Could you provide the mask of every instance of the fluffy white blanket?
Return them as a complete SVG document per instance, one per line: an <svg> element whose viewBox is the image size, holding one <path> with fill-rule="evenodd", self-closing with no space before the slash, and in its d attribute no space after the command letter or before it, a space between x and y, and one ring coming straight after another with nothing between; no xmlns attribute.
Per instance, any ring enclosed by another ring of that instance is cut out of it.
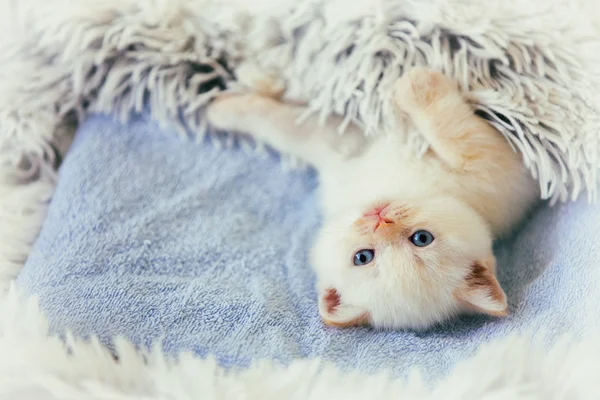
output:
<svg viewBox="0 0 600 400"><path fill-rule="evenodd" d="M596 366L600 351L600 336L558 343L550 351L533 348L526 336L489 344L473 358L461 364L435 388L424 387L417 376L406 382L386 377L339 373L334 367L311 361L298 361L286 368L264 362L242 371L225 372L213 361L182 354L177 360L166 360L159 348L148 354L139 354L125 341L120 342L118 362L96 342L84 343L68 337L66 342L48 335L48 325L33 300L21 299L10 283L18 273L41 226L55 184L55 167L68 145L71 128L89 109L125 114L141 107L146 93L154 116L163 121L174 117L177 109L184 109L184 124L201 132L198 115L212 92L198 96L198 86L214 78L232 79L222 62L233 68L243 57L260 57L272 67L282 68L292 83L290 96L312 98L312 108L324 115L345 110L348 118L364 124L366 129L386 129L387 109L377 82L394 77L387 63L375 80L359 83L361 68L378 67L347 57L346 71L330 81L324 79L336 65L326 65L325 59L357 39L356 32L375 32L388 16L405 15L410 29L428 33L428 40L403 36L404 44L423 62L434 62L457 77L473 95L473 102L492 117L502 115L495 123L520 150L545 190L545 197L563 200L586 189L594 197L600 156L598 134L598 35L589 22L599 20L595 2L544 1L524 2L495 0L483 3L472 1L403 2L381 1L366 8L364 2L326 2L326 28L367 13L375 18L338 33L335 44L317 51L307 40L294 42L300 26L304 35L318 33L305 26L318 2L307 0L290 15L287 2L264 0L253 5L253 16L241 18L233 11L243 2L133 0L89 1L0 0L1 57L0 70L0 273L0 396L23 399L72 399L311 398L393 397L463 399L599 398L600 374ZM478 50L511 52L503 78L486 76L487 71L476 54ZM470 45L468 54L435 46L444 44L443 36L462 38ZM523 66L521 78L510 75L518 69L515 59L546 69L543 74ZM212 69L199 69L192 87L177 86L182 78L193 76L192 66L208 66ZM388 43L370 43L361 35L361 45L378 54ZM476 69L481 87L473 87L474 77L465 74L468 65ZM126 56L132 45L141 48L133 58ZM385 62L411 64L404 58L391 58ZM534 60L540 53L549 59ZM309 64L317 65L311 75ZM271 21L283 22L273 28Z"/></svg>

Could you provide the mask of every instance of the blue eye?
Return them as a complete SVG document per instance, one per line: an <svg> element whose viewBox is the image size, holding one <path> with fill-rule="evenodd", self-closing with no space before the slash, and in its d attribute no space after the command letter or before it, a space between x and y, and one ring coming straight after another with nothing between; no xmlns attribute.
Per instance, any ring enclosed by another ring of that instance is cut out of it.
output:
<svg viewBox="0 0 600 400"><path fill-rule="evenodd" d="M433 242L434 238L432 234L429 232L424 230L420 230L413 233L413 234L410 238L410 240L415 246L420 247L425 247L429 245Z"/></svg>
<svg viewBox="0 0 600 400"><path fill-rule="evenodd" d="M364 249L359 251L354 255L354 259L353 261L355 266L362 266L370 263L374 259L374 255L375 255L374 251L370 249Z"/></svg>

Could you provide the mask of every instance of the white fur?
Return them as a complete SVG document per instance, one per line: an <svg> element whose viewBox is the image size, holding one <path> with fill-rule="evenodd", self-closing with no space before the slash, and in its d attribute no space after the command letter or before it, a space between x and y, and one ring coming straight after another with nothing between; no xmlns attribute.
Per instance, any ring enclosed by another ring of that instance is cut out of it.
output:
<svg viewBox="0 0 600 400"><path fill-rule="evenodd" d="M3 216L0 226L0 243L13 243L14 253L7 246L0 254L0 287L10 289L0 294L0 400L148 400L233 399L350 400L397 398L444 400L476 399L481 400L508 399L519 400L542 399L581 399L596 399L599 388L597 361L600 356L600 335L589 337L576 341L564 340L548 349L532 346L529 335L513 336L494 341L483 347L471 358L458 363L449 375L433 385L427 386L423 375L416 369L410 370L409 379L391 378L385 370L377 374L345 373L330 364L324 364L319 360L296 360L287 367L264 360L241 370L227 371L211 358L204 359L190 354L181 354L174 360L156 347L147 355L137 352L132 344L123 339L116 339L119 361L115 361L110 352L95 340L90 341L68 338L68 346L58 337L49 333L49 324L34 299L24 299L10 283L22 263L22 254L27 253L40 228L52 185L45 183L48 177L43 173L39 179L24 186L34 185L30 190L17 183L3 185L0 210L20 210L11 217Z"/></svg>
<svg viewBox="0 0 600 400"><path fill-rule="evenodd" d="M546 350L532 345L528 336L511 336L484 346L472 358L458 363L452 373L429 388L418 370L412 368L409 380L391 378L385 371L375 374L344 373L331 364L324 364L318 360L296 360L287 367L264 360L241 370L227 371L211 358L204 359L188 354L182 354L176 359L170 358L157 347L147 355L137 352L132 344L123 339L117 339L119 362L115 361L110 353L96 341L68 339L68 347L57 337L49 334L47 321L34 301L22 299L13 287L0 301L0 399L13 400L176 400L257 399L326 400L338 399L351 400L398 398L441 400L475 399L480 400L508 399L517 400L544 399L596 399L599 388L597 362L600 352L600 336L591 337L575 342L564 340Z"/></svg>
<svg viewBox="0 0 600 400"><path fill-rule="evenodd" d="M23 174L3 167L0 203L0 220L0 243L7 245L0 252L0 288L7 288L0 293L0 400L162 400L167 398L172 400L242 398L248 400L271 399L311 400L391 398L446 400L479 399L483 400L504 399L522 400L539 399L563 399L566 392L570 399L595 399L600 388L596 363L600 355L600 335L576 341L564 340L548 349L532 346L529 336L513 336L494 341L480 349L472 358L459 362L448 376L428 388L419 370L411 369L409 380L391 378L386 371L376 374L344 373L331 364L324 364L319 360L296 360L286 367L265 360L238 371L227 371L211 358L204 359L190 354L181 354L174 360L155 347L148 356L137 351L132 344L123 339L116 339L119 361L115 361L110 352L95 340L87 341L69 338L67 346L59 337L49 333L49 323L34 300L22 297L11 282L21 265L42 224L48 199L52 192L54 176L46 171L31 181L14 180L15 176Z"/></svg>
<svg viewBox="0 0 600 400"><path fill-rule="evenodd" d="M380 375L342 374L329 365L319 367L318 361L298 360L287 368L259 363L240 373L228 373L211 361L188 356L167 362L158 349L146 364L130 345L123 343L119 366L98 344L76 341L69 352L56 337L48 335L47 322L40 310L29 302L17 301L15 294L0 297L0 399L165 399L269 398L312 399L416 398L425 399L560 399L595 399L600 388L596 366L600 353L600 336L590 337L572 344L566 340L549 350L532 349L527 338L509 338L488 344L473 358L457 365L452 374L429 391L418 377L407 382ZM114 82L130 76L122 93L110 88L100 91L95 108L124 116L136 107L133 98L146 83L138 74L130 75L131 65L111 62L118 46L125 47L133 41L146 43L154 56L137 62L139 69L158 70L168 63L184 63L190 54L168 44L186 38L202 39L205 24L193 25L205 11L205 1L136 1L139 7L129 7L130 1L76 2L64 0L0 0L0 45L6 58L2 64L0 138L2 145L16 137L20 144L12 153L18 155L31 149L50 171L51 162L42 156L47 139L53 137L60 112L81 110L81 103L97 86L97 79L83 79L91 58L101 67L113 65L109 75ZM564 82L552 96L529 99L530 92L556 86L547 79L515 74L503 78L494 85L475 64L477 78L485 83L476 96L481 105L508 112L530 129L512 140L525 154L525 160L549 186L545 196L558 196L564 200L581 188L596 187L598 111L560 115L576 105L586 89L596 94L595 111L598 91L587 74L598 74L598 40L581 40L590 36L585 16L600 27L600 14L596 0L580 0L586 11L577 13L569 0L554 1L543 16L539 11L543 2L445 0L413 3L412 19L425 29L440 24L454 32L467 32L467 36L485 40L482 55L491 57L507 50L501 43L512 46L513 54L546 51L558 58L558 65L545 64L546 70ZM30 181L31 188L5 183L0 188L0 244L0 286L6 287L18 272L40 228L53 184L43 179ZM351 98L356 77L365 72L378 75L379 65L369 68L371 56L358 51L356 63L332 67L320 61L309 62L315 52L305 49L288 68L316 109L326 113ZM155 119L167 121L174 101L188 108L187 122L194 131L203 131L194 113L202 102L186 103L197 97L194 91L179 99L174 93L183 93L172 83L185 80L186 72L184 68L172 76L161 77L154 84L158 107L151 111ZM427 63L448 65L458 75L468 61L461 52L450 58L445 48L433 53L425 42L411 36L403 49L407 61L414 58L415 49L426 47ZM355 101L350 113L375 119L384 112L373 91ZM362 26L364 39L358 47L375 46L374 52L389 45L387 35L377 35L379 27ZM347 41L356 41L356 28L334 29L338 36L323 53L330 59ZM553 167L546 149L557 149L546 140L558 136L558 143L573 137L576 144L558 152L565 162ZM293 14L294 22L286 26L287 33L314 17L308 12ZM252 44L263 45L255 38L271 28L265 24L257 24L257 35L244 34ZM538 120L552 122L558 132L536 129ZM163 25L143 25L158 14L167 22ZM332 27L315 27L329 40ZM534 118L527 117L525 103L532 105ZM278 52L271 52L271 59L289 60ZM469 11L477 18L469 22L461 16ZM365 13L378 11L366 0ZM99 41L103 47L99 50L87 45ZM170 14L155 6L167 3ZM323 45L318 38L311 43L315 49ZM245 10L257 8L239 0ZM62 92L73 83L73 95ZM330 96L341 85L342 96ZM441 6L454 12L433 12ZM404 14L386 13L391 20ZM293 4L314 2L291 0ZM61 65L47 63L52 58ZM122 18L103 18L117 14ZM338 73L332 80L332 68Z"/></svg>
<svg viewBox="0 0 600 400"><path fill-rule="evenodd" d="M259 94L226 95L209 106L207 114L209 122L218 129L248 133L285 153L297 156L315 166L320 174L324 221L310 259L317 274L320 300L319 311L325 322L339 327L364 323L383 328L424 328L467 310L476 310L495 315L506 314L506 298L495 277L495 261L492 251L492 240L515 225L540 195L518 156L498 132L474 114L460 94L455 82L441 74L420 68L412 69L396 83L395 97L391 101L397 104L399 117L397 135L378 135L366 140L358 127L350 125L342 137L334 128L341 121L329 118L322 127L314 117L297 126L294 121L303 112L303 108L279 102L271 98L282 92L280 80L246 65L238 71L238 79ZM406 129L418 129L430 142L432 150L417 158L406 141ZM420 229L429 232L436 238L428 247L418 247L411 242L411 236ZM367 266L353 265L353 256L362 249L373 250L376 256ZM371 210L385 204L387 226L379 228L379 216L364 216ZM402 110L410 117L411 123L400 117Z"/></svg>
<svg viewBox="0 0 600 400"><path fill-rule="evenodd" d="M109 113L124 118L148 105L150 115L162 123L178 123L201 136L206 132L202 110L218 90L198 94L198 86L217 77L231 83L230 70L249 57L256 56L266 65L282 71L291 83L287 95L310 102L310 112L326 116L344 112L346 121L361 121L366 133L389 129L392 111L385 101L392 83L405 68L416 65L437 66L457 79L476 107L495 116L494 125L513 143L540 184L541 196L558 202L576 198L587 191L590 200L596 198L600 147L598 137L599 114L600 39L589 23L598 7L593 0L582 1L586 14L572 0L488 0L377 1L303 0L262 0L249 3L242 0L76 0L0 0L0 148L14 144L16 151L35 155L44 163L48 143L55 143L57 127L70 117L84 118L89 110ZM217 60L226 60L227 70ZM460 52L450 47L460 45Z"/></svg>

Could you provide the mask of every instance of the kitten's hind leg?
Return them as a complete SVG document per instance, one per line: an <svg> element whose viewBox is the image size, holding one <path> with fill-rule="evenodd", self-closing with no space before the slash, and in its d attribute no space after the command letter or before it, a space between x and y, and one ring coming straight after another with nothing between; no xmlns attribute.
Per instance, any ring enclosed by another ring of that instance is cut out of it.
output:
<svg viewBox="0 0 600 400"><path fill-rule="evenodd" d="M423 134L438 157L451 169L472 171L481 167L482 163L506 164L521 161L508 142L499 132L483 119L475 115L472 108L463 98L455 81L441 73L424 68L413 68L400 78L395 87L395 99L398 106L409 115L418 130Z"/></svg>
<svg viewBox="0 0 600 400"><path fill-rule="evenodd" d="M295 122L305 110L303 107L283 103L270 97L254 93L234 95L226 95L213 101L207 108L207 116L209 124L218 129L248 134L259 140L273 147L277 151L295 156L314 166L318 169L334 163L342 161L360 150L363 144L364 136L356 126L350 126L343 135L339 135L336 130L341 122L341 118L335 117L329 118L323 126L317 123L316 118L310 118L301 124Z"/></svg>

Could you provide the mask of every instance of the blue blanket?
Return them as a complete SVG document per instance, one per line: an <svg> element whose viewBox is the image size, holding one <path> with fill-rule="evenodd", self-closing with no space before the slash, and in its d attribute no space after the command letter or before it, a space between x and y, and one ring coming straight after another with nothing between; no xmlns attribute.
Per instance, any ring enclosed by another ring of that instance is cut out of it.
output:
<svg viewBox="0 0 600 400"><path fill-rule="evenodd" d="M189 350L201 355L214 354L223 366L243 366L262 358L286 363L297 358L318 357L343 367L368 372L389 369L393 375L402 376L413 366L421 367L432 380L442 376L459 360L469 356L483 343L517 332L542 332L545 344L565 333L576 335L598 330L600 294L600 209L583 201L552 208L542 207L512 239L496 246L500 279L510 301L511 316L503 320L474 317L457 319L425 332L380 332L365 328L339 330L322 326L318 316L313 275L306 257L319 221L316 178L311 171L284 171L277 156L246 151L238 146L220 149L209 141L194 143L141 117L124 126L107 117L93 116L79 130L76 140L61 169L58 186L41 233L17 282L27 293L37 295L56 333L68 329L81 336L96 335L110 347L113 335L121 334L142 347L160 341L168 353Z"/></svg>

